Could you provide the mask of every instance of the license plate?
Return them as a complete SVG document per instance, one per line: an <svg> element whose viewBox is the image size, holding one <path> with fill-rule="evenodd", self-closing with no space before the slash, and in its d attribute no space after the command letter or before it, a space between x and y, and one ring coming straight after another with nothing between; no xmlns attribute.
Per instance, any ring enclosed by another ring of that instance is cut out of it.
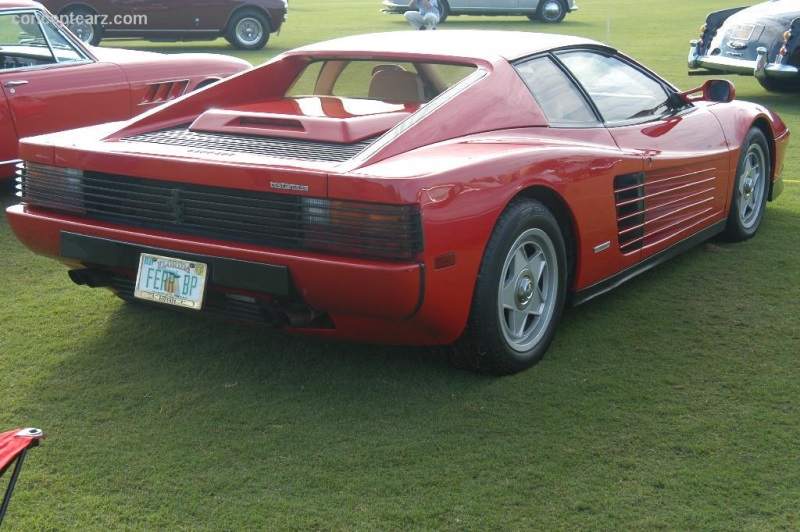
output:
<svg viewBox="0 0 800 532"><path fill-rule="evenodd" d="M734 26L731 36L731 38L737 40L748 41L751 37L755 28L755 26L751 24L744 24L740 25Z"/></svg>
<svg viewBox="0 0 800 532"><path fill-rule="evenodd" d="M206 264L198 262L144 253L140 257L134 293L135 297L143 299L191 309L200 310L203 302L203 297L208 269Z"/></svg>

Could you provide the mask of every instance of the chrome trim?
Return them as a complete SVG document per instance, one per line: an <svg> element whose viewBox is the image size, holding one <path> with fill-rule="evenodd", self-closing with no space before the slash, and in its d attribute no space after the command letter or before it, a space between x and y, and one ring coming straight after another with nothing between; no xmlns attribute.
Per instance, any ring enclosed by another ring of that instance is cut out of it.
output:
<svg viewBox="0 0 800 532"><path fill-rule="evenodd" d="M606 250L610 248L611 244L611 241L607 241L603 243L594 247L594 253L596 254Z"/></svg>
<svg viewBox="0 0 800 532"><path fill-rule="evenodd" d="M800 71L797 67L776 63L769 63L764 49L763 59L760 52L757 60L753 61L720 57L709 58L708 56L697 57L693 62L691 52L689 58L689 68L695 69L700 68L704 68L709 70L742 75L753 75L760 78L783 78L796 77L800 75Z"/></svg>

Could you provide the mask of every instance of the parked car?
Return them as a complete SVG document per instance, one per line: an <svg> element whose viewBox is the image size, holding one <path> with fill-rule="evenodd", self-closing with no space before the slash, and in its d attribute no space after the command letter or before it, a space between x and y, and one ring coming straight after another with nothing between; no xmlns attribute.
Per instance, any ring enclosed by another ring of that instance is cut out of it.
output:
<svg viewBox="0 0 800 532"><path fill-rule="evenodd" d="M563 306L589 300L682 251L719 234L733 241L749 239L758 231L767 203L782 191L781 174L789 133L781 119L761 105L735 100L731 82L711 79L699 88L684 92L612 47L577 37L517 32L439 30L409 37L406 31L347 37L287 51L261 66L130 121L24 140L21 149L25 162L18 175L21 203L6 209L11 228L29 249L69 265L71 279L80 285L109 287L121 298L338 339L415 345L449 344L457 365L492 374L514 374L542 358L553 338Z"/></svg>
<svg viewBox="0 0 800 532"><path fill-rule="evenodd" d="M137 1L102 0L42 0L44 4L54 13L83 41L96 46L103 38L122 37L133 37L156 41L188 41L211 40L223 37L236 48L244 50L260 50L267 44L271 33L278 33L287 17L288 0L215 0L199 2L192 0L159 0Z"/></svg>
<svg viewBox="0 0 800 532"><path fill-rule="evenodd" d="M690 74L714 74L727 73L754 76L766 90L800 90L800 4L795 0L772 0L749 7L741 7L710 13L702 27L700 38L692 41L688 59Z"/></svg>
<svg viewBox="0 0 800 532"><path fill-rule="evenodd" d="M0 0L0 180L12 177L17 159L18 138L129 118L167 101L251 67L246 61L221 55L205 54L184 54L168 55L117 49L101 49L85 45L60 24L38 3L27 0Z"/></svg>
<svg viewBox="0 0 800 532"><path fill-rule="evenodd" d="M547 23L557 23L562 21L567 13L579 10L574 0L439 0L440 19L438 23L443 23L449 16L470 15L483 15L526 16L532 21L536 20ZM409 10L410 0L383 0L384 7L382 11L386 13L397 13L401 14Z"/></svg>

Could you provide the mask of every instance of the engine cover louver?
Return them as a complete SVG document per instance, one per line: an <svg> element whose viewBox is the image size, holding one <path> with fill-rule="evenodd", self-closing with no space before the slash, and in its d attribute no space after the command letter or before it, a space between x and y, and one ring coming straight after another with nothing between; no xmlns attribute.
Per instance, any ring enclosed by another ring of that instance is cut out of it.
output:
<svg viewBox="0 0 800 532"><path fill-rule="evenodd" d="M350 159L372 144L379 136L375 136L353 143L346 144L290 138L192 131L185 127L174 128L145 133L124 138L120 141L160 144L205 150L256 155L286 159L321 162L343 162Z"/></svg>

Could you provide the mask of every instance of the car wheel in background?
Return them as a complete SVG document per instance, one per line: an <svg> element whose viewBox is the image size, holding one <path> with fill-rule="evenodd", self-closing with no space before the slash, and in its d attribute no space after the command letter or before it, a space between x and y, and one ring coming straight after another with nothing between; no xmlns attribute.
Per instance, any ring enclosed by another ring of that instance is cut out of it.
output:
<svg viewBox="0 0 800 532"><path fill-rule="evenodd" d="M98 45L102 38L102 26L96 22L97 18L96 13L86 8L78 7L74 7L65 10L60 14L61 18L70 31L78 37L82 41L91 45Z"/></svg>
<svg viewBox="0 0 800 532"><path fill-rule="evenodd" d="M770 163L771 159L767 140L764 134L760 129L753 127L748 133L743 143L737 166L736 175L727 223L723 236L726 240L735 242L746 240L754 236L760 225L764 215L771 176Z"/></svg>
<svg viewBox="0 0 800 532"><path fill-rule="evenodd" d="M448 3L444 0L440 0L439 5L439 11L440 15L439 20L439 24L444 23L450 13L450 9Z"/></svg>
<svg viewBox="0 0 800 532"><path fill-rule="evenodd" d="M567 8L563 0L544 0L540 2L537 10L536 17L541 21L547 23L558 23L563 20L567 12Z"/></svg>
<svg viewBox="0 0 800 532"><path fill-rule="evenodd" d="M240 11L234 14L229 23L225 36L226 40L238 49L247 50L257 50L261 49L265 46L269 39L271 29L268 20L261 14L256 11L247 9Z"/></svg>
<svg viewBox="0 0 800 532"><path fill-rule="evenodd" d="M543 357L554 336L564 304L567 278L565 244L560 227L550 210L537 200L518 198L511 202L500 216L487 244L477 278L469 319L465 332L451 350L453 362L459 367L492 375L504 375L516 373L532 366Z"/></svg>

